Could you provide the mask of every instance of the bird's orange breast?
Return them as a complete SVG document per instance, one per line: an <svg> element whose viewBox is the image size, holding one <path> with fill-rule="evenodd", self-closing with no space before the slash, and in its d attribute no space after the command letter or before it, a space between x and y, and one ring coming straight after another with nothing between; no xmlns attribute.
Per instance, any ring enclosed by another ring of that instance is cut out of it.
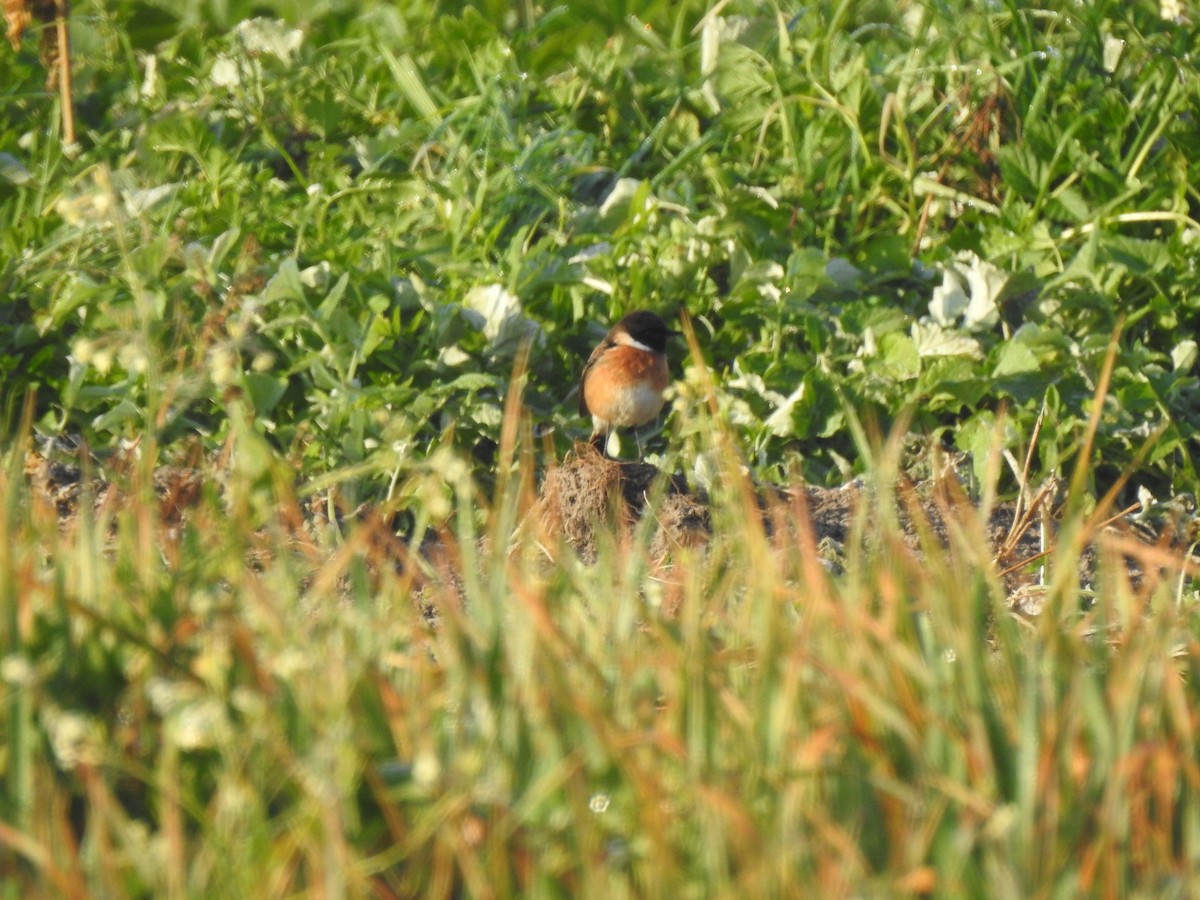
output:
<svg viewBox="0 0 1200 900"><path fill-rule="evenodd" d="M626 345L618 345L609 348L591 365L585 375L582 387L584 401L589 412L595 417L615 427L630 427L643 424L655 418L663 406L663 392L671 381L665 355Z"/></svg>

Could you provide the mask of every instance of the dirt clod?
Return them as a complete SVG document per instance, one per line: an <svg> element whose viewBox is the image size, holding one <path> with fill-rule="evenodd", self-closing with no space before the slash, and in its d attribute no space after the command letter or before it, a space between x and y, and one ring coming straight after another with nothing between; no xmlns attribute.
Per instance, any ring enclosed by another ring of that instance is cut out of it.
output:
<svg viewBox="0 0 1200 900"><path fill-rule="evenodd" d="M663 496L652 505L656 526L650 549L653 556L662 557L676 546L693 546L706 542L712 529L707 504L702 496L692 492L681 475L670 476L660 487L660 470L645 462L613 460L605 457L588 445L582 445L546 473L541 494L543 516L550 530L559 533L582 558L590 562L596 559L600 528L630 529L651 510L651 498L660 490Z"/></svg>

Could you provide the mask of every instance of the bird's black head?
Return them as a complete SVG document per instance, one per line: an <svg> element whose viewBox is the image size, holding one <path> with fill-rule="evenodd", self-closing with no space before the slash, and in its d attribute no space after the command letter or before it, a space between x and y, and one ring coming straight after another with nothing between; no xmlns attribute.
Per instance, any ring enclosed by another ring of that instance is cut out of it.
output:
<svg viewBox="0 0 1200 900"><path fill-rule="evenodd" d="M613 330L618 331L622 330L633 339L658 353L665 353L667 341L670 337L682 334L682 332L674 330L658 315L650 311L640 310L628 314L621 319Z"/></svg>

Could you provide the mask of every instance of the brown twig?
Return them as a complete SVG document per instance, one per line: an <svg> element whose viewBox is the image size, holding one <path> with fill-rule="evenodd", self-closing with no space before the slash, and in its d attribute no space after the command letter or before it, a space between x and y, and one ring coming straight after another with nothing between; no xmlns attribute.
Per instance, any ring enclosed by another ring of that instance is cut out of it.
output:
<svg viewBox="0 0 1200 900"><path fill-rule="evenodd" d="M61 111L62 131L63 146L75 144L75 126L73 110L72 78L71 73L69 31L68 26L69 0L55 0L55 29L57 44L56 62Z"/></svg>
<svg viewBox="0 0 1200 900"><path fill-rule="evenodd" d="M1028 488L1028 476L1042 426L1044 421L1046 410L1046 403L1044 398L1042 407L1036 420L1020 478L1019 489L1014 511L1013 526L1005 542L1006 545L1014 541L1013 531L1021 517L1022 509Z"/></svg>
<svg viewBox="0 0 1200 900"><path fill-rule="evenodd" d="M58 87L60 97L63 144L68 145L75 143L75 127L73 110L68 21L71 0L4 0L3 7L7 28L6 35L14 50L19 50L21 36L34 20L44 24L54 24L53 31L43 31L39 49L39 58L47 70L47 88Z"/></svg>
<svg viewBox="0 0 1200 900"><path fill-rule="evenodd" d="M1059 479L1051 478L1042 487L1022 512L1019 507L1014 510L1014 518L1004 542L1000 545L995 554L995 561L1002 560L1014 550L1023 535L1033 525L1035 518L1045 505L1047 498L1052 497L1059 487Z"/></svg>

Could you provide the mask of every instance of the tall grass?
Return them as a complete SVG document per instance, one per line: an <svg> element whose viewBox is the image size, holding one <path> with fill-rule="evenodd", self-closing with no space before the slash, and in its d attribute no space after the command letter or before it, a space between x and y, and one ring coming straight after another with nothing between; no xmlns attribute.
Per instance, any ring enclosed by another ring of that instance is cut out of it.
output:
<svg viewBox="0 0 1200 900"><path fill-rule="evenodd" d="M1194 603L1177 603L1171 578L1131 584L1116 550L1104 551L1090 603L1082 604L1074 549L1053 556L1046 609L1036 620L1013 617L975 510L958 510L947 549L928 537L919 556L904 539L888 498L885 458L840 577L819 563L802 505L779 505L767 530L733 460L726 460L714 506L714 541L660 563L647 558L648 535L613 535L588 567L542 529L530 488L534 475L514 428L509 430L515 474L488 503L460 476L456 522L420 552L400 545L377 516L335 526L303 523L287 484L217 470L181 527L167 528L151 484L137 476L64 527L56 510L26 488L20 449L10 452L3 482L3 767L0 861L5 897L680 896L1185 896L1200 855L1195 728L1197 647ZM278 509L270 521L231 510Z"/></svg>

